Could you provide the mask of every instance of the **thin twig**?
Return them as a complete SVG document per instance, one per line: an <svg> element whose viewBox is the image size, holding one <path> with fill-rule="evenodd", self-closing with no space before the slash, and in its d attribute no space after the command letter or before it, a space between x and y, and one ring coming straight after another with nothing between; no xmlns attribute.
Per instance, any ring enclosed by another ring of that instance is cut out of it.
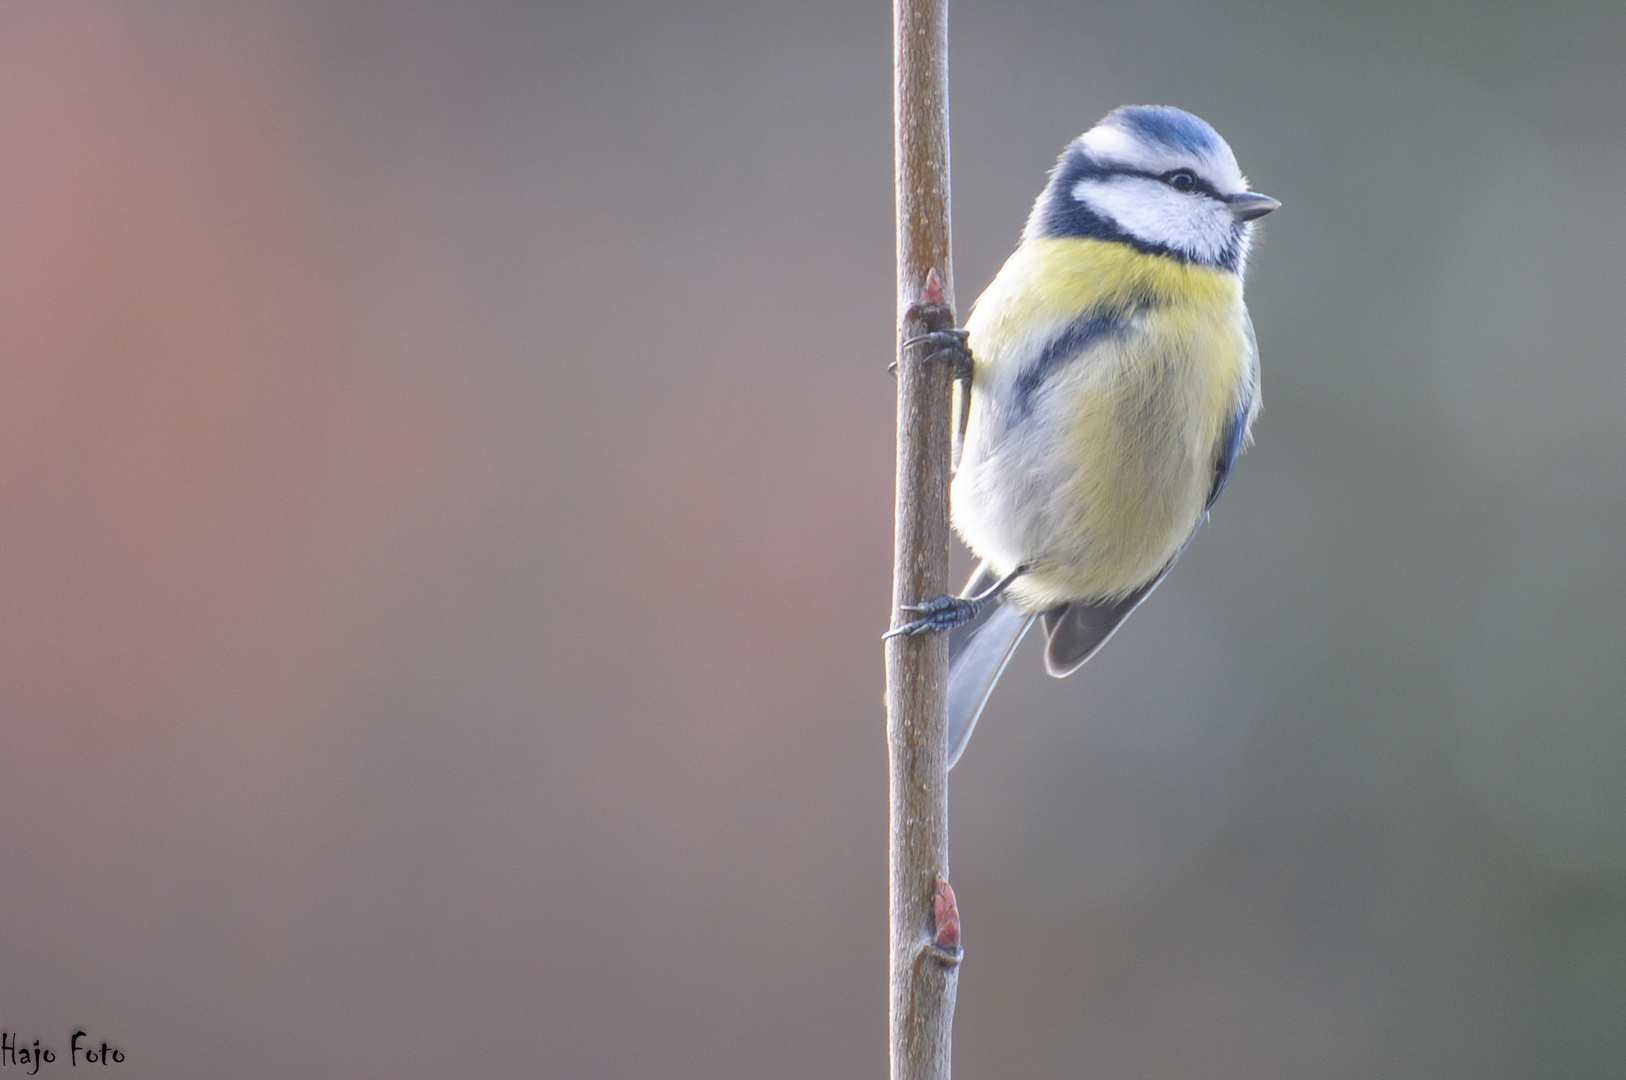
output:
<svg viewBox="0 0 1626 1080"><path fill-rule="evenodd" d="M902 347L908 339L955 326L950 258L946 0L894 0L896 214L897 218L898 388L896 516L893 621L899 623L903 606L948 592L949 549L948 494L952 429L951 365L927 359L932 349L922 345ZM890 767L891 1080L949 1080L951 1031L961 949L958 912L947 882L947 797L945 759L946 635L934 633L892 638L886 646L889 763Z"/></svg>

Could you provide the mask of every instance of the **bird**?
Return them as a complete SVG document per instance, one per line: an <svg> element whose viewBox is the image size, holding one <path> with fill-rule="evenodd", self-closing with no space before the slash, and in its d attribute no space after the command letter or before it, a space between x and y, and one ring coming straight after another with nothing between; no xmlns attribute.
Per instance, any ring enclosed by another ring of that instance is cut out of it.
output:
<svg viewBox="0 0 1626 1080"><path fill-rule="evenodd" d="M1048 673L1063 678L1084 664L1163 580L1191 542L1226 484L1260 409L1258 349L1242 286L1258 219L1280 207L1280 201L1251 190L1228 143L1207 122L1177 107L1138 105L1116 109L1064 148L1027 220L1019 245L975 303L962 329L921 335L937 356L955 362L959 384L951 518L954 529L979 562L963 593L905 607L914 617L885 636L949 632L947 766L957 763L998 678L1030 627L1043 623Z"/></svg>

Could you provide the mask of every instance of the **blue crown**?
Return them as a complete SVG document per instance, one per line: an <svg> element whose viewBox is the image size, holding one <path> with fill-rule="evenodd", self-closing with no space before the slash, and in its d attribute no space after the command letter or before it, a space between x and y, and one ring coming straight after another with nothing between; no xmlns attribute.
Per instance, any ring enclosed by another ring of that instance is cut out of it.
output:
<svg viewBox="0 0 1626 1080"><path fill-rule="evenodd" d="M1202 155L1214 152L1223 144L1220 136L1209 124L1198 117L1181 109L1164 106L1124 106L1108 114L1100 123L1136 134L1148 142L1161 144L1172 149Z"/></svg>

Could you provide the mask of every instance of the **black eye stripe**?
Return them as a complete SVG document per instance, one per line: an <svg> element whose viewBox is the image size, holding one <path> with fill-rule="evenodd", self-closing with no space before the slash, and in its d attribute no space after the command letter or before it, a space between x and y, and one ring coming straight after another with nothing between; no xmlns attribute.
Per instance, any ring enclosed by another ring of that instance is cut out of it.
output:
<svg viewBox="0 0 1626 1080"><path fill-rule="evenodd" d="M1151 180L1169 186L1169 178L1178 174L1184 174L1193 177L1193 186L1179 190L1184 194L1199 193L1221 202L1225 199L1214 187L1194 171L1188 168L1176 169L1161 173L1153 173L1117 165L1107 166L1097 164L1080 170L1075 174L1074 181L1093 179L1108 179L1114 177L1137 177Z"/></svg>
<svg viewBox="0 0 1626 1080"><path fill-rule="evenodd" d="M1190 169L1175 169L1157 176L1147 173L1138 173L1134 174L1156 179L1183 193L1201 193L1217 200L1222 198L1215 188Z"/></svg>

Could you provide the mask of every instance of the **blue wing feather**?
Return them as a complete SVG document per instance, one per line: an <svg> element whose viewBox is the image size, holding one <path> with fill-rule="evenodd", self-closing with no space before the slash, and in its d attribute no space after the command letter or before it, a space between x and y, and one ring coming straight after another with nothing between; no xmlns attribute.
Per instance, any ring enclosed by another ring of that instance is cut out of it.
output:
<svg viewBox="0 0 1626 1080"><path fill-rule="evenodd" d="M1227 483L1235 461L1240 453L1248 432L1253 400L1252 393L1242 402L1233 418L1216 463L1211 490L1205 504L1205 511L1214 505Z"/></svg>

